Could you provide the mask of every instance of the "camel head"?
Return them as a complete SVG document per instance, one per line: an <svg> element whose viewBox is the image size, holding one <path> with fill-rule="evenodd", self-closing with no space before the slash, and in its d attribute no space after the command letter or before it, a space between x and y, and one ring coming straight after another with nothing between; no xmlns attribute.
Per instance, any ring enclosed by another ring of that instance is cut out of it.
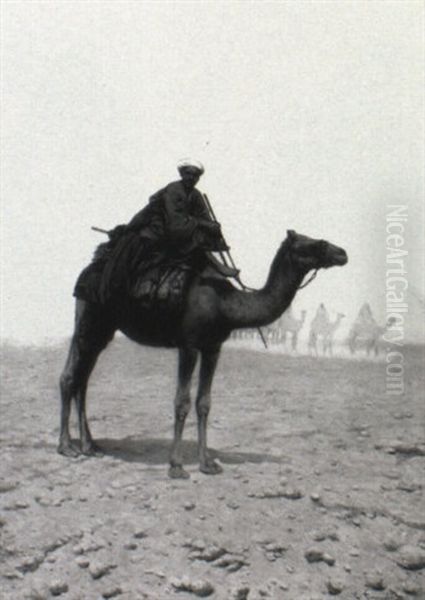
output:
<svg viewBox="0 0 425 600"><path fill-rule="evenodd" d="M335 266L342 266L347 263L348 258L345 250L324 240L317 240L295 232L294 230L287 230L287 241L289 245L289 250L294 261L307 272L313 269L329 268Z"/></svg>

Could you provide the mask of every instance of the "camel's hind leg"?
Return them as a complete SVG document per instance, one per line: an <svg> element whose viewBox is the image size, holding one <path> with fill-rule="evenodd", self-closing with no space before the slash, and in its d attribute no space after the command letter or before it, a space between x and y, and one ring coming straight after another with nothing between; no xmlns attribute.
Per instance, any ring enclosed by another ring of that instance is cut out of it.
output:
<svg viewBox="0 0 425 600"><path fill-rule="evenodd" d="M100 352L104 349L115 333L115 327L111 318L105 308L100 305L92 305L77 299L76 309L75 329L65 366L60 378L61 408L60 434L58 452L67 456L76 457L81 451L85 454L95 454L99 451L94 443L90 432L86 416L85 405L86 392L89 378ZM72 444L69 431L69 419L71 408L71 401L75 398L78 413L81 449Z"/></svg>
<svg viewBox="0 0 425 600"><path fill-rule="evenodd" d="M222 468L209 454L207 446L207 425L211 402L211 387L220 352L220 347L210 350L206 350L202 351L202 358L199 381L199 386L196 403L198 422L198 443L200 466L201 472L208 474L217 474L222 472Z"/></svg>
<svg viewBox="0 0 425 600"><path fill-rule="evenodd" d="M174 439L171 452L169 475L173 478L188 478L189 474L183 469L182 462L182 438L186 417L190 410L190 391L193 372L196 365L198 354L198 350L183 348L179 348L178 385L175 400L175 420Z"/></svg>

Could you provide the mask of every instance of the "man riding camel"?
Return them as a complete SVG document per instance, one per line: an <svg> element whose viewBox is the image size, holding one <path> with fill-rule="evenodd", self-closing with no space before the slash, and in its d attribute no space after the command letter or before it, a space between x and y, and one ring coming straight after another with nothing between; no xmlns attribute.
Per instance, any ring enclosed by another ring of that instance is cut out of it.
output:
<svg viewBox="0 0 425 600"><path fill-rule="evenodd" d="M135 285L149 272L150 282L159 276L160 266L166 264L187 264L200 272L208 265L223 277L236 277L240 272L219 262L211 253L215 251L222 252L228 249L221 232L220 224L213 219L202 195L195 187L204 171L203 165L195 160L186 159L179 162L177 166L181 179L171 183L151 196L147 205L133 217L127 225L119 225L108 233L110 241L99 246L92 262L81 274L77 281L74 291L76 297L93 302L105 303L113 296L124 291L128 293L143 294L143 286Z"/></svg>

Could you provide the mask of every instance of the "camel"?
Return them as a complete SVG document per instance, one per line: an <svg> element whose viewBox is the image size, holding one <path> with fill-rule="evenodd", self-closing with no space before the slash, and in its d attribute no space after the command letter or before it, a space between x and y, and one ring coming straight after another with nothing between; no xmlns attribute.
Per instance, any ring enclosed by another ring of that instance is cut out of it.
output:
<svg viewBox="0 0 425 600"><path fill-rule="evenodd" d="M328 312L324 304L322 302L318 308L315 316L312 321L310 325L310 330L308 343L308 347L311 353L314 353L317 357L318 355L317 341L320 336L324 347L324 341L328 331L330 321Z"/></svg>
<svg viewBox="0 0 425 600"><path fill-rule="evenodd" d="M355 354L360 342L363 345L368 356L373 352L375 356L379 356L380 343L385 332L391 327L395 320L392 316L383 327L377 323L373 315L369 304L365 303L361 308L358 315L351 328L348 337L348 344L351 354Z"/></svg>
<svg viewBox="0 0 425 600"><path fill-rule="evenodd" d="M316 240L289 230L273 261L264 287L258 290L238 290L228 281L194 275L185 297L181 311L177 316L157 306L148 309L136 298L126 295L105 305L76 300L75 328L65 366L60 379L61 399L61 413L58 452L69 457L76 457L81 453L85 455L101 455L101 450L92 438L86 415L86 393L89 377L101 352L112 339L117 329L139 344L160 347L177 348L179 353L178 380L174 406L175 410L174 436L170 456L169 476L175 478L188 478L189 474L184 470L182 462L182 437L186 418L191 405L190 390L192 377L199 354L201 359L196 405L198 425L198 455L200 472L213 475L220 473L223 469L209 454L207 446L207 424L211 403L211 388L222 344L235 329L259 327L273 322L288 308L309 271L345 265L348 259L345 250L324 240ZM80 442L78 446L72 442L69 431L69 419L72 399L75 399L79 422Z"/></svg>
<svg viewBox="0 0 425 600"><path fill-rule="evenodd" d="M336 331L340 325L342 320L345 316L345 314L338 312L335 321L331 322L331 320L328 325L328 330L324 337L323 343L324 351L325 355L328 351L332 357L333 353L333 339Z"/></svg>
<svg viewBox="0 0 425 600"><path fill-rule="evenodd" d="M302 310L300 314L300 318L298 319L294 316L291 307L281 316L278 322L277 336L278 335L277 341L281 343L286 344L288 334L291 334L291 348L296 353L298 341L298 335L305 321L307 312L306 310Z"/></svg>

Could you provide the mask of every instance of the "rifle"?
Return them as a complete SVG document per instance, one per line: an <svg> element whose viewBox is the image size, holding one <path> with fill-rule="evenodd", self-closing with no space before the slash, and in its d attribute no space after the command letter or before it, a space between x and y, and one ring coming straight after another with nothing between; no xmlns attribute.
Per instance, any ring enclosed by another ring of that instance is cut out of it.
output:
<svg viewBox="0 0 425 600"><path fill-rule="evenodd" d="M231 267L237 271L237 268L230 253L230 249L225 251L219 251L219 255L223 262L227 267ZM218 222L210 202L206 194L202 194L206 207L212 220L216 223ZM257 329L264 345L266 349L268 348L267 343L262 330L259 326ZM249 288L243 283L238 275L234 277L240 286L242 290L248 290ZM227 244L222 234L223 241Z"/></svg>

